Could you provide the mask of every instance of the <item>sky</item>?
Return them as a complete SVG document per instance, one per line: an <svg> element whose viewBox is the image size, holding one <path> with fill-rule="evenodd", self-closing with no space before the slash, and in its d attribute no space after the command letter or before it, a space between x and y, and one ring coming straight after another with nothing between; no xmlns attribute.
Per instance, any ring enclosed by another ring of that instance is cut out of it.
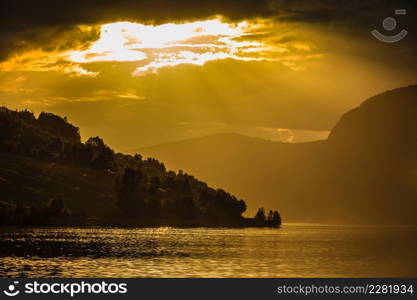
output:
<svg viewBox="0 0 417 300"><path fill-rule="evenodd" d="M325 138L344 112L355 107L369 97L387 90L417 83L416 1L283 0L177 1L158 0L132 1L92 0L88 1L16 0L0 2L0 104L15 109L28 109L36 113L43 111L53 112L68 117L69 121L80 127L83 138L100 135L114 149L121 151L224 132L233 132L277 141L302 142ZM405 28L409 34L398 43L382 43L369 34L374 28L389 36ZM383 20L390 16L396 19L397 27L390 32L382 27ZM407 15L395 16L394 9L407 9Z"/></svg>

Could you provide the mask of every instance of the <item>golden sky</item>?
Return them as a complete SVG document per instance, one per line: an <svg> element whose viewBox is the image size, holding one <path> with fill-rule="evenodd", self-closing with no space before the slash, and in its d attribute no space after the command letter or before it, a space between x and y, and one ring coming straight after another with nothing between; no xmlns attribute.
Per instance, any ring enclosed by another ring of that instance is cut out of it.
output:
<svg viewBox="0 0 417 300"><path fill-rule="evenodd" d="M241 13L233 13L233 6L219 10L226 13L203 14L183 9L185 16L169 19L162 17L156 21L151 16L138 18L122 11L109 18L109 9L97 10L102 20L79 19L61 20L66 26L59 26L60 19L47 23L25 14L29 23L37 24L36 30L23 30L17 25L9 36L7 52L0 53L0 103L12 108L27 108L36 112L49 111L68 116L69 120L80 127L83 137L99 135L118 151L222 132L233 132L275 140L290 142L300 142L324 138L344 111L356 106L366 98L389 89L416 83L415 60L412 55L415 45L412 39L395 45L379 43L368 34L371 25L359 19L328 20L318 13L312 22L309 18L314 11L300 0L300 7L285 1L273 1L268 7L273 13L258 12L243 0ZM288 6L286 13L277 14L275 8ZM385 16L372 15L376 24ZM390 11L382 5L378 11ZM330 7L336 13L340 13L339 9ZM294 13L297 9L302 12L298 15Z"/></svg>

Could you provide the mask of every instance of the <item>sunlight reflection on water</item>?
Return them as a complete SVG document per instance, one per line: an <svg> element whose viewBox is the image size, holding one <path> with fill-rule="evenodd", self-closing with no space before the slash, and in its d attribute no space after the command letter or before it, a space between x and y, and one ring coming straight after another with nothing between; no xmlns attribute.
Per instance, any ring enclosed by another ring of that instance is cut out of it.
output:
<svg viewBox="0 0 417 300"><path fill-rule="evenodd" d="M378 227L340 226L305 224L286 224L280 229L217 229L201 228L189 229L167 228L127 229L103 228L40 228L0 229L0 276L5 277L371 277L401 277L417 275L417 263L415 257L417 250L417 229L413 227Z"/></svg>

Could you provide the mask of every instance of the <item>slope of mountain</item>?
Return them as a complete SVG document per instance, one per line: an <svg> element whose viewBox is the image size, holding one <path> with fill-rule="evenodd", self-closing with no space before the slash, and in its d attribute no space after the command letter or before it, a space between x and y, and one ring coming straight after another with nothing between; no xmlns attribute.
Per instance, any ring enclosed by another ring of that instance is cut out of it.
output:
<svg viewBox="0 0 417 300"><path fill-rule="evenodd" d="M347 112L336 125L329 136L329 142L335 145L345 146L354 143L357 149L362 149L368 151L374 151L383 149L401 152L415 152L417 143L416 135L417 121L417 86L411 86L386 92L380 95L371 98L362 103L359 107Z"/></svg>
<svg viewBox="0 0 417 300"><path fill-rule="evenodd" d="M193 173L214 186L226 188L235 194L246 199L249 204L279 208L287 220L296 221L309 221L363 223L417 223L417 86L410 86L387 92L369 99L360 106L346 113L337 124L326 141L300 144L286 144L268 141L231 134L218 135L151 147L138 149L143 155L155 157L164 161L168 168L185 170Z"/></svg>
<svg viewBox="0 0 417 300"><path fill-rule="evenodd" d="M280 203L276 189L279 185L287 180L288 174L280 170L291 170L297 161L304 161L319 150L323 142L316 142L301 144L292 144L268 141L236 134L220 134L201 138L192 139L170 144L156 146L137 150L141 155L156 157L167 162L167 169L182 170L195 174L215 187L227 189L248 200L261 206L270 207L278 207L285 210ZM248 209L247 215L254 215L256 211Z"/></svg>
<svg viewBox="0 0 417 300"><path fill-rule="evenodd" d="M98 137L91 138L85 143L81 142L78 128L72 125L64 118L48 113L41 113L37 119L30 111L13 111L0 106L0 225L46 225L51 223L80 225L87 224L94 218L102 225L119 225L152 226L158 225L179 226L280 226L280 215L272 210L268 220L263 213L258 219L246 219L241 216L246 209L246 203L222 189L214 189L190 175L182 172L166 172L165 165L154 159L144 159L139 155L132 156L114 152Z"/></svg>

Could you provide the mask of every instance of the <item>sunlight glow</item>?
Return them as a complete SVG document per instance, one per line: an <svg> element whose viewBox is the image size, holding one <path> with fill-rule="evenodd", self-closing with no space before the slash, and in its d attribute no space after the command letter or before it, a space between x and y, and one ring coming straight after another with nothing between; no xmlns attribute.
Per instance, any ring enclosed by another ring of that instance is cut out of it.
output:
<svg viewBox="0 0 417 300"><path fill-rule="evenodd" d="M137 61L142 63L132 74L139 76L148 73L155 73L159 68L184 64L202 65L209 61L229 58L239 60L267 60L254 54L264 48L263 43L256 41L242 41L256 25L245 22L228 24L218 19L213 20L201 21L179 24L170 23L156 26L127 22L120 22L102 25L99 39L86 50L80 51L70 51L66 54L68 60L74 63L86 63L108 61Z"/></svg>
<svg viewBox="0 0 417 300"><path fill-rule="evenodd" d="M307 65L307 62L321 57L321 53L317 52L315 45L304 39L293 38L302 33L298 29L267 19L258 18L240 22L231 22L220 15L213 19L196 21L185 23L169 23L158 25L151 25L129 22L120 22L97 25L80 25L66 33L67 38L54 40L49 47L41 48L35 48L17 52L4 61L0 62L0 72L54 72L64 74L70 77L98 77L109 62L114 66L118 63L128 62L130 75L135 76L143 76L149 74L156 74L163 68L187 65L202 66L211 61L229 60L242 61L259 61L280 63L294 71L303 71Z"/></svg>

